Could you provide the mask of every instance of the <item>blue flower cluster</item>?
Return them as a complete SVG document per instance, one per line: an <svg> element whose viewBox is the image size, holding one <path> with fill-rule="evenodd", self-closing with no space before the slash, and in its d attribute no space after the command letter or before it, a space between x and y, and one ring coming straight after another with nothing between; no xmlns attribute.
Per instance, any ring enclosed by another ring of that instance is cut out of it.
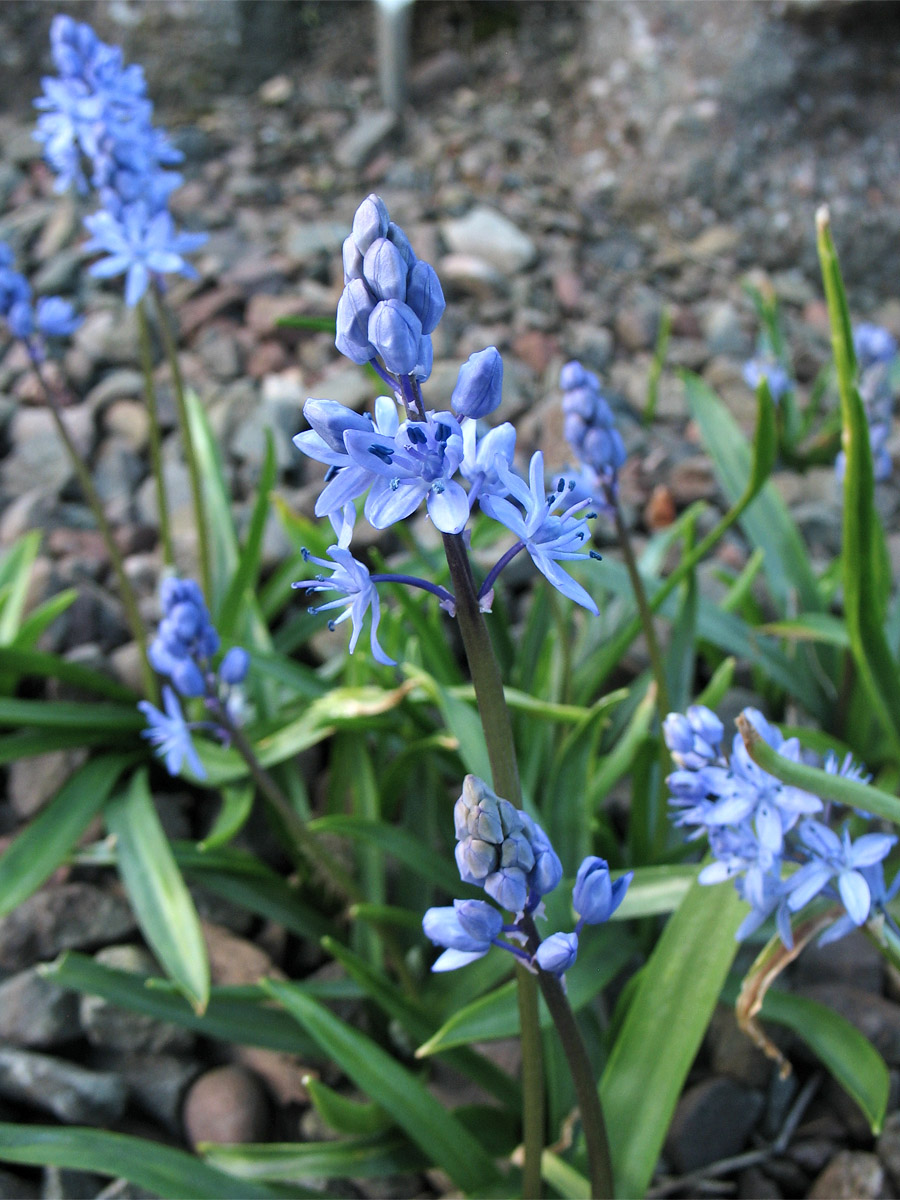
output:
<svg viewBox="0 0 900 1200"><path fill-rule="evenodd" d="M623 439L615 426L613 414L608 403L602 395L598 378L578 361L571 361L564 365L560 375L565 436L582 466L581 474L576 480L576 489L591 496L597 505L609 508L615 503L618 471L627 457Z"/></svg>
<svg viewBox="0 0 900 1200"><path fill-rule="evenodd" d="M156 635L148 649L148 658L155 671L168 677L173 687L163 686L164 713L146 700L138 705L150 724L144 735L156 746L171 775L178 774L184 760L200 779L205 773L192 742L192 729L208 729L225 742L229 737L220 720L225 716L233 725L240 720L241 693L235 690L245 679L249 666L249 655L242 647L233 647L227 651L216 669L211 664L220 647L219 636L213 625L200 588L195 581L170 577L163 580L160 589L160 601L163 615ZM207 707L220 721L189 723L185 720L176 693L186 698L203 697Z"/></svg>
<svg viewBox="0 0 900 1200"><path fill-rule="evenodd" d="M57 191L73 186L84 193L92 186L98 193L102 209L84 219L91 236L84 249L106 254L88 272L95 277L126 275L126 303L136 305L152 281L172 272L193 277L197 274L184 256L203 245L207 235L177 231L168 208L169 195L181 183L181 176L170 168L184 157L170 142L164 131L152 125L153 105L147 97L143 70L137 65L125 66L120 48L104 44L89 26L66 15L56 15L51 25L51 53L59 76L42 79L43 93L34 103L41 111L34 137L43 144L45 159L56 175ZM85 175L84 162L90 163L90 179Z"/></svg>
<svg viewBox="0 0 900 1200"><path fill-rule="evenodd" d="M37 334L47 337L67 337L81 325L81 318L76 316L70 303L58 296L42 297L34 304L30 285L23 275L15 270L13 253L8 244L0 241L0 315L5 321L11 335L28 343L34 353L41 355L40 343L34 339Z"/></svg>
<svg viewBox="0 0 900 1200"><path fill-rule="evenodd" d="M820 941L832 941L867 920L873 907L881 909L900 887L900 875L886 891L881 863L898 839L875 832L852 840L845 828L839 836L825 822L828 814L821 798L781 782L752 762L739 733L734 738L729 759L723 753L724 728L716 715L704 706L694 705L684 714L672 713L664 720L664 737L677 769L667 779L675 825L691 829L690 839L707 836L714 861L701 870L698 881L708 885L733 877L738 893L752 908L737 932L738 939L746 938L774 914L778 932L785 946L792 947L791 917L819 894L840 902L846 913L828 928ZM791 761L800 762L800 746L796 738L787 739L754 708L743 713L769 745ZM839 764L835 755L827 756L825 770L867 782L864 772L848 758ZM792 874L783 873L785 864L797 865Z"/></svg>
<svg viewBox="0 0 900 1200"><path fill-rule="evenodd" d="M506 800L498 797L479 777L468 775L454 810L457 863L462 881L482 886L489 896L516 917L512 922L505 922L500 911L485 900L454 900L453 905L428 909L423 919L423 930L433 943L445 948L431 969L438 972L456 969L484 956L493 945L509 951L532 968L560 977L575 963L582 927L607 921L620 904L634 875L630 872L613 883L605 860L588 856L579 868L573 892L573 906L579 918L572 933L556 933L532 945L533 934L525 929L525 919L540 913L543 897L555 889L562 879L562 865L541 827Z"/></svg>
<svg viewBox="0 0 900 1200"><path fill-rule="evenodd" d="M334 573L295 585L311 591L335 590L346 596L321 607L347 606L337 623L349 617L352 623L351 650L356 645L366 613L372 610L372 649L380 662L390 662L374 638L379 615L375 584L389 579L435 592L449 612L454 610L454 596L422 579L371 574L349 554L358 500L365 495L364 516L378 530L411 516L424 503L431 522L444 534L462 534L476 501L486 514L512 531L517 540L488 573L478 597L488 610L495 579L516 554L526 549L536 566L560 592L596 614L594 599L558 564L583 559L590 553L590 496L577 496L573 483L562 480L548 492L544 482L543 455L538 451L531 460L528 484L512 471L516 432L508 422L482 433L476 422L494 411L501 402L503 363L495 346L474 353L461 367L450 401L452 411L426 410L419 385L431 371L431 334L444 309L444 298L434 269L414 256L404 232L392 221L382 200L372 194L359 206L343 251L345 286L338 307L336 345L355 362L372 364L392 390L375 401L374 418L327 399L309 398L302 411L310 428L293 438L300 452L328 467L325 482L314 508L317 516L330 518L338 540L326 559L312 560Z"/></svg>
<svg viewBox="0 0 900 1200"><path fill-rule="evenodd" d="M868 421L870 442L875 480L881 482L892 475L892 462L887 447L893 415L894 399L893 374L898 351L897 342L887 330L874 324L862 323L854 328L853 339L859 374L858 389ZM846 462L844 451L840 451L834 465L838 479L843 480Z"/></svg>

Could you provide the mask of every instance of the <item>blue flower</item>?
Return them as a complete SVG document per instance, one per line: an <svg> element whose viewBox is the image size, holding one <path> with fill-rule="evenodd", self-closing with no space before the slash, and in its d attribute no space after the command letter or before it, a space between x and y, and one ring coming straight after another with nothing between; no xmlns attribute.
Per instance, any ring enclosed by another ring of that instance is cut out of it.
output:
<svg viewBox="0 0 900 1200"><path fill-rule="evenodd" d="M450 413L429 411L425 421L408 421L401 424L393 437L356 430L348 430L344 437L345 446L352 460L375 477L365 504L365 516L375 528L383 529L408 516L426 499L428 514L435 526L443 533L458 533L465 527L469 513L468 497L460 483L453 478L463 457L463 441L459 424Z"/></svg>
<svg viewBox="0 0 900 1200"><path fill-rule="evenodd" d="M533 961L544 971L555 976L560 977L573 965L577 957L579 939L578 934L574 932L568 934L559 932L551 935L542 942L533 956Z"/></svg>
<svg viewBox="0 0 900 1200"><path fill-rule="evenodd" d="M376 660L385 665L397 665L384 651L377 640L377 629L380 618L380 604L376 587L372 582L367 568L353 557L347 549L333 545L327 552L333 562L310 555L307 551L303 552L304 561L310 561L332 571L331 577L318 576L313 580L296 582L291 586L312 592L339 591L344 595L310 610L312 614L344 606L345 612L328 624L332 629L349 618L353 624L348 652L353 653L362 629L366 613L371 609L371 623L370 642L372 653Z"/></svg>
<svg viewBox="0 0 900 1200"><path fill-rule="evenodd" d="M176 693L169 687L165 685L162 690L165 712L161 711L148 701L139 702L138 707L144 714L150 727L142 731L142 735L153 744L159 757L163 759L167 770L171 776L179 775L184 762L198 779L205 778L206 772L193 744L190 725L185 721Z"/></svg>
<svg viewBox="0 0 900 1200"><path fill-rule="evenodd" d="M503 497L507 496L507 487L501 478L500 471L508 474L512 464L517 433L511 423L506 422L490 429L481 437L477 437L477 421L467 418L460 422L463 439L464 455L460 465L460 472L470 483L468 499L470 508L481 495L497 495Z"/></svg>
<svg viewBox="0 0 900 1200"><path fill-rule="evenodd" d="M578 870L572 896L573 907L579 918L577 932L582 924L598 924L607 922L621 903L634 876L634 872L629 872L613 882L606 860L590 855L583 860Z"/></svg>
<svg viewBox="0 0 900 1200"><path fill-rule="evenodd" d="M455 900L452 907L433 907L427 910L423 918L423 930L433 943L446 948L430 969L436 973L456 969L483 957L494 944L502 944L497 940L503 929L503 920L499 911L485 901L471 900Z"/></svg>
<svg viewBox="0 0 900 1200"><path fill-rule="evenodd" d="M598 376L584 368L580 362L574 360L564 365L560 374L560 385L563 391L562 406L564 417L564 434L583 467L578 482L585 494L591 497L598 506L608 509L616 494L618 472L626 458L626 450L621 436L616 427L612 411L601 393Z"/></svg>
<svg viewBox="0 0 900 1200"><path fill-rule="evenodd" d="M840 837L827 826L817 821L809 820L800 825L799 836L811 859L789 879L788 905L792 911L798 911L836 880L838 893L849 918L858 927L868 918L871 902L871 894L868 882L860 869L874 866L886 857L898 838L884 834L866 834L852 842L846 827Z"/></svg>
<svg viewBox="0 0 900 1200"><path fill-rule="evenodd" d="M590 544L590 534L586 521L579 513L589 502L585 501L570 507L559 516L553 515L568 495L565 487L547 496L544 484L543 455L538 450L531 459L528 486L509 470L505 470L499 457L494 466L509 492L521 508L508 499L492 495L483 496L479 501L484 512L510 529L528 551L535 565L556 589L597 616L598 608L586 590L558 566L559 561L582 561Z"/></svg>
<svg viewBox="0 0 900 1200"><path fill-rule="evenodd" d="M872 323L860 323L853 328L853 343L858 365L862 372L876 363L888 363L897 355L897 342L887 329Z"/></svg>
<svg viewBox="0 0 900 1200"><path fill-rule="evenodd" d="M745 362L742 373L745 383L755 392L764 378L766 380L772 400L777 404L783 396L793 388L793 383L788 372L781 363L771 358L756 357Z"/></svg>
<svg viewBox="0 0 900 1200"><path fill-rule="evenodd" d="M684 769L694 770L721 760L719 747L725 733L721 722L709 709L701 705L693 705L688 708L686 715L670 712L663 723L664 739L674 761Z"/></svg>
<svg viewBox="0 0 900 1200"><path fill-rule="evenodd" d="M171 216L166 210L151 214L142 201L126 207L118 218L105 209L86 217L84 223L92 235L84 247L87 252L104 251L108 255L89 267L89 274L100 279L126 274L125 301L130 308L138 303L154 277L175 273L191 278L198 274L183 256L206 242L206 234L177 233Z"/></svg>
<svg viewBox="0 0 900 1200"><path fill-rule="evenodd" d="M40 332L49 337L64 337L69 336L82 325L82 319L75 314L71 303L57 296L50 297L41 297L37 302L35 316L35 321Z"/></svg>

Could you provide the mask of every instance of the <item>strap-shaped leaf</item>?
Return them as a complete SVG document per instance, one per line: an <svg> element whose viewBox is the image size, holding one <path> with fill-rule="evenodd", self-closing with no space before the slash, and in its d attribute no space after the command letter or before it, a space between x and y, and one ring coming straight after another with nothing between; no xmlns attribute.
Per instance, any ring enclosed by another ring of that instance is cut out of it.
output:
<svg viewBox="0 0 900 1200"><path fill-rule="evenodd" d="M0 1128L0 1161L38 1166L54 1166L123 1178L168 1200L210 1200L211 1196L225 1200L267 1200L284 1194L263 1184L236 1178L201 1161L184 1151L156 1142L132 1136L81 1127L60 1127L1 1123Z"/></svg>
<svg viewBox="0 0 900 1200"><path fill-rule="evenodd" d="M617 1194L626 1198L645 1195L680 1092L704 1034L736 950L735 933L746 910L731 886L703 887L695 883L667 925L639 978L601 1079L600 1092L609 1135Z"/></svg>
<svg viewBox="0 0 900 1200"><path fill-rule="evenodd" d="M326 1008L289 983L266 981L265 987L301 1025L320 1047L361 1090L384 1109L434 1164L442 1167L459 1187L470 1193L482 1194L499 1180L499 1171L485 1149L448 1110L444 1108L416 1077L373 1041L346 1024Z"/></svg>
<svg viewBox="0 0 900 1200"><path fill-rule="evenodd" d="M202 1145L201 1151L209 1162L245 1180L263 1180L296 1186L309 1179L330 1179L377 1178L426 1167L429 1160L400 1133L396 1131L377 1136L344 1140L235 1146L215 1145ZM307 1195L323 1196L321 1192L301 1192L291 1193L301 1197Z"/></svg>
<svg viewBox="0 0 900 1200"><path fill-rule="evenodd" d="M0 858L0 915L10 912L36 890L66 858L107 799L119 777L134 760L134 756L117 754L94 758L74 773L51 802L16 838Z"/></svg>
<svg viewBox="0 0 900 1200"><path fill-rule="evenodd" d="M208 1003L210 986L208 957L196 909L176 863L151 797L146 769L133 775L127 788L108 805L106 811L107 828L116 841L117 865L142 932L164 968L199 1013Z"/></svg>

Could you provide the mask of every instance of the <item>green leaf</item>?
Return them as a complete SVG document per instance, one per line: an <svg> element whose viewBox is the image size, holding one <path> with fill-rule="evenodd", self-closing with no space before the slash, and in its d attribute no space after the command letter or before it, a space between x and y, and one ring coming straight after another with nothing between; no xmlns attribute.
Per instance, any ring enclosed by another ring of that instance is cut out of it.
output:
<svg viewBox="0 0 900 1200"><path fill-rule="evenodd" d="M262 1145L218 1146L202 1145L200 1149L209 1162L242 1179L278 1182L296 1187L312 1179L329 1179L378 1178L421 1169L428 1165L429 1159L407 1141L399 1132L357 1139L298 1143L278 1143ZM324 1193L297 1191L297 1197L314 1196L321 1197Z"/></svg>
<svg viewBox="0 0 900 1200"><path fill-rule="evenodd" d="M761 632L795 641L807 641L820 642L844 649L850 648L850 639L846 624L841 618L825 613L805 613L793 619L787 619L768 623L759 627Z"/></svg>
<svg viewBox="0 0 900 1200"><path fill-rule="evenodd" d="M601 1080L600 1091L608 1128L617 1197L644 1196L658 1158L677 1101L708 1024L737 948L735 933L746 910L731 887L704 887L694 884L667 925L639 978Z"/></svg>
<svg viewBox="0 0 900 1200"><path fill-rule="evenodd" d="M4 592L0 608L0 646L12 642L18 633L23 615L31 579L31 570L40 546L41 534L35 530L24 535L6 551L0 560L0 588Z"/></svg>
<svg viewBox="0 0 900 1200"><path fill-rule="evenodd" d="M183 1151L156 1141L88 1128L9 1124L3 1122L0 1126L0 1161L32 1165L37 1167L54 1166L123 1178L167 1200L251 1200L278 1197L280 1193L218 1170Z"/></svg>
<svg viewBox="0 0 900 1200"><path fill-rule="evenodd" d="M770 483L762 487L760 493L739 519L753 547L762 547L765 553L765 569L770 588L781 612L786 614L791 611L792 595L796 593L803 608L810 611L820 611L823 604L805 546L784 502ZM748 486L758 485L771 468L773 435L769 420L762 421L757 433L758 448L752 461L745 437L734 419L719 399L699 377L687 373L683 376L692 416L699 426L706 447L713 461L719 482L730 502L734 504Z"/></svg>
<svg viewBox="0 0 900 1200"><path fill-rule="evenodd" d="M0 648L0 671L43 678L55 679L95 693L106 698L123 702L132 706L137 702L139 696L113 678L75 662L71 662L56 655L15 646Z"/></svg>
<svg viewBox="0 0 900 1200"><path fill-rule="evenodd" d="M500 1173L481 1145L434 1097L417 1078L374 1042L338 1019L335 1015L291 984L267 980L264 986L309 1033L328 1057L366 1094L383 1107L433 1163L443 1168L455 1183L465 1191L477 1194L497 1181Z"/></svg>
<svg viewBox="0 0 900 1200"><path fill-rule="evenodd" d="M640 866L634 870L634 877L621 904L614 914L612 920L628 920L672 912L677 909L695 881L699 870L698 865L684 865L674 866Z"/></svg>
<svg viewBox="0 0 900 1200"><path fill-rule="evenodd" d="M589 1180L558 1155L548 1150L544 1150L541 1159L542 1178L566 1200L591 1200L591 1185Z"/></svg>
<svg viewBox="0 0 900 1200"><path fill-rule="evenodd" d="M249 782L238 785L227 785L222 788L222 806L212 827L199 845L203 852L229 843L243 827L251 814L255 793L255 785Z"/></svg>
<svg viewBox="0 0 900 1200"><path fill-rule="evenodd" d="M75 588L68 588L53 595L31 610L21 621L12 645L19 649L26 650L31 649L49 626L72 605L77 598L79 591Z"/></svg>
<svg viewBox="0 0 900 1200"><path fill-rule="evenodd" d="M890 1081L887 1065L871 1043L857 1028L835 1011L810 999L771 988L765 995L760 1016L789 1028L806 1043L859 1106L875 1135L880 1134L888 1102Z"/></svg>
<svg viewBox="0 0 900 1200"><path fill-rule="evenodd" d="M134 760L134 756L119 754L92 759L72 775L47 807L18 835L0 858L0 916L10 912L42 885L76 845L87 827L105 803L119 777Z"/></svg>
<svg viewBox="0 0 900 1200"><path fill-rule="evenodd" d="M886 603L891 576L882 522L874 503L874 477L868 420L856 385L856 367L849 313L838 261L830 230L827 209L817 212L817 241L829 313L841 404L842 440L845 453L842 572L845 618L854 660L874 712L893 745L895 755L900 754L900 670L890 651L884 631Z"/></svg>
<svg viewBox="0 0 900 1200"><path fill-rule="evenodd" d="M134 706L109 703L87 703L68 701L31 700L3 697L0 701L0 726L54 729L82 729L86 731L104 731L120 733L137 732L146 724L143 716Z"/></svg>
<svg viewBox="0 0 900 1200"><path fill-rule="evenodd" d="M232 989L212 988L208 1006L202 1015L198 1014L185 998L176 991L148 985L144 978L134 973L105 966L82 954L67 951L59 959L39 967L40 974L58 986L101 997L120 1007L192 1030L207 1038L308 1056L315 1056L315 1046L286 1014L272 1005L258 989L247 989L249 996L235 996Z"/></svg>
<svg viewBox="0 0 900 1200"><path fill-rule="evenodd" d="M306 1076L304 1085L317 1112L327 1126L339 1133L366 1136L382 1133L394 1123L380 1106L373 1102L364 1103L352 1100L331 1088L313 1076Z"/></svg>
<svg viewBox="0 0 900 1200"><path fill-rule="evenodd" d="M849 807L871 812L895 823L900 823L900 799L873 786L839 775L791 761L768 745L748 719L741 714L736 721L749 755L764 770L783 782L810 792L825 800L832 800Z"/></svg>
<svg viewBox="0 0 900 1200"><path fill-rule="evenodd" d="M127 789L113 800L106 808L107 828L116 841L118 868L142 932L164 968L199 1013L208 1004L210 983L207 953L197 912L174 858L151 797L146 769L133 776Z"/></svg>
<svg viewBox="0 0 900 1200"><path fill-rule="evenodd" d="M519 1033L519 1017L516 980L512 979L459 1010L416 1051L416 1057L423 1058L457 1046L515 1036ZM578 960L566 974L569 1002L575 1012L584 1007L614 978L634 954L634 946L630 938L625 937L621 928L605 926L583 935ZM542 997L539 1003L541 1028L552 1028L552 1019Z"/></svg>
<svg viewBox="0 0 900 1200"><path fill-rule="evenodd" d="M308 824L312 833L329 833L370 843L379 847L409 869L450 894L459 889L459 875L450 861L427 846L405 829L382 822L368 821L346 815L337 814L315 819Z"/></svg>

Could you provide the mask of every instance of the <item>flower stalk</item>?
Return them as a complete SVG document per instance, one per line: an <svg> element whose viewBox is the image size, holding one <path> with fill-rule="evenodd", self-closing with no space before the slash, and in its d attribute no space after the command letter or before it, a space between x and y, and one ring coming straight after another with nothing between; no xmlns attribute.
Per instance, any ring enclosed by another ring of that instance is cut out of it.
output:
<svg viewBox="0 0 900 1200"><path fill-rule="evenodd" d="M145 398L149 420L149 447L151 467L156 486L159 527L164 563L168 566L174 566L175 561L171 530L168 500L162 462L161 435L156 391L152 374L152 356L150 328L143 296L136 308L138 324L141 364Z"/></svg>

